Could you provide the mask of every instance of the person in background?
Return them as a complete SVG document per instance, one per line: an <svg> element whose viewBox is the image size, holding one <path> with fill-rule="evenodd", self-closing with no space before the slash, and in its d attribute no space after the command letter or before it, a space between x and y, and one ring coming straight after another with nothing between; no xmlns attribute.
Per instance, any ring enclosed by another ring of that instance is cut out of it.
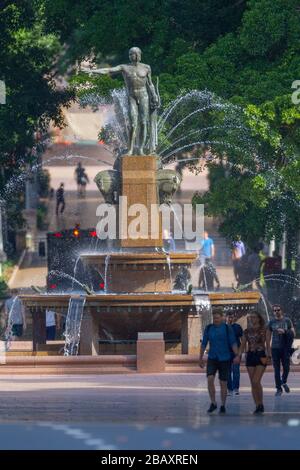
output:
<svg viewBox="0 0 300 470"><path fill-rule="evenodd" d="M203 264L205 259L209 259L211 262L215 255L215 248L214 244L213 239L209 237L208 231L204 231L203 236L203 238L200 243L200 256L201 264Z"/></svg>
<svg viewBox="0 0 300 470"><path fill-rule="evenodd" d="M78 163L75 170L75 178L77 185L77 192L80 197L82 194L82 181L85 171L84 166L83 168L81 162L78 162Z"/></svg>
<svg viewBox="0 0 300 470"><path fill-rule="evenodd" d="M202 289L206 291L213 291L214 289L214 280L216 283L216 290L220 289L220 282L215 267L208 257L207 259L206 257L204 265L203 264L200 268L198 285L199 289Z"/></svg>
<svg viewBox="0 0 300 470"><path fill-rule="evenodd" d="M87 174L84 168L83 170L83 174L81 180L81 193L82 197L85 197L86 195L86 186L88 182L89 184L89 179Z"/></svg>
<svg viewBox="0 0 300 470"><path fill-rule="evenodd" d="M234 242L233 240L232 247L232 258L234 274L235 278L237 282L237 286L241 285L240 284L240 278L241 260L242 258L246 253L245 247L243 242L239 234Z"/></svg>
<svg viewBox="0 0 300 470"><path fill-rule="evenodd" d="M175 252L176 250L176 246L175 241L172 235L169 231L168 229L164 229L163 233L163 237L164 249L166 252Z"/></svg>
<svg viewBox="0 0 300 470"><path fill-rule="evenodd" d="M277 251L273 251L272 255L265 258L262 264L262 270L267 291L268 300L269 300L271 304L274 304L280 300L282 284L280 281L280 274L282 274L282 258Z"/></svg>
<svg viewBox="0 0 300 470"><path fill-rule="evenodd" d="M276 304L273 307L274 319L271 319L268 324L267 335L267 339L269 344L271 343L272 358L273 362L276 391L275 396L282 396L283 388L286 393L290 393L290 389L287 383L290 367L290 357L292 344L295 336L295 331L291 320L285 316L280 305ZM283 371L281 378L281 364Z"/></svg>
<svg viewBox="0 0 300 470"><path fill-rule="evenodd" d="M20 299L17 295L18 293L17 289L11 289L11 297L5 301L5 312L7 319L7 332L11 331L12 340L18 340L23 334L26 329L26 322L25 309Z"/></svg>
<svg viewBox="0 0 300 470"><path fill-rule="evenodd" d="M255 281L255 285L258 286L259 284L260 275L261 263L261 246L259 243L251 252L247 257L247 263L248 267L247 268L251 285L251 289L254 281Z"/></svg>
<svg viewBox="0 0 300 470"><path fill-rule="evenodd" d="M248 316L248 326L245 330L241 341L241 345L239 351L240 359L247 347L246 365L251 384L251 389L256 408L253 414L257 415L264 413L263 394L263 388L261 384L262 377L265 372L267 364L271 362L271 356L269 344L266 335L267 331L263 317L257 312L253 311Z"/></svg>
<svg viewBox="0 0 300 470"><path fill-rule="evenodd" d="M211 402L211 404L207 412L211 413L217 409L215 385L215 375L218 370L221 393L221 406L219 412L221 414L227 413L225 408L227 393L227 386L232 350L235 356L232 362L235 364L239 362L238 349L235 336L232 327L224 322L224 317L222 309L213 310L213 323L206 326L204 333L200 350L199 364L200 368L204 368L204 362L203 357L207 346L209 343L209 348L207 366L207 377L208 391Z"/></svg>
<svg viewBox="0 0 300 470"><path fill-rule="evenodd" d="M61 215L64 211L65 207L64 188L64 183L61 183L59 187L56 192L56 215L58 215L59 211L59 207ZM60 207L61 205L61 209Z"/></svg>
<svg viewBox="0 0 300 470"><path fill-rule="evenodd" d="M46 312L46 340L55 340L56 334L56 316L55 312L49 309L47 309Z"/></svg>
<svg viewBox="0 0 300 470"><path fill-rule="evenodd" d="M234 354L232 352L228 380L227 384L228 396L232 396L234 392L234 394L239 396L240 376L240 363L233 363ZM226 320L227 324L231 326L233 330L236 340L237 347L239 348L241 343L241 339L243 335L243 330L241 326L236 322L237 317L235 312L229 311L226 315Z"/></svg>

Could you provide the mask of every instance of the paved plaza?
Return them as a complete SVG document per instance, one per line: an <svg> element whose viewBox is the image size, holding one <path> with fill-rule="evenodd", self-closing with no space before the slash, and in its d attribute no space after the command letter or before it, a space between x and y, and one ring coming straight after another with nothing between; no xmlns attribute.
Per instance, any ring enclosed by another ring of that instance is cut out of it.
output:
<svg viewBox="0 0 300 470"><path fill-rule="evenodd" d="M265 416L253 416L253 404L247 374L243 373L241 379L241 395L228 398L226 416L213 415L209 417L206 412L209 403L206 391L206 379L204 374L117 375L93 376L0 376L1 395L0 410L0 449L198 449L300 449L300 373L291 373L289 382L292 392L279 398L274 398L273 373L266 373L264 378L265 400Z"/></svg>

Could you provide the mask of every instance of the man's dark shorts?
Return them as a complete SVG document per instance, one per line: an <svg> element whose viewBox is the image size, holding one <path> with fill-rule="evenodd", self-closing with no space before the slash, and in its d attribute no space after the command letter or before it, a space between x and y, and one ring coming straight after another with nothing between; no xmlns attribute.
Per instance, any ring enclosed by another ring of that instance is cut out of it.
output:
<svg viewBox="0 0 300 470"><path fill-rule="evenodd" d="M209 359L208 357L207 366L207 377L211 375L215 376L217 371L218 371L219 376L219 380L223 381L227 381L228 379L230 368L230 361L220 361L213 359Z"/></svg>
<svg viewBox="0 0 300 470"><path fill-rule="evenodd" d="M13 324L12 329L12 335L17 337L21 337L23 334L23 325L21 324Z"/></svg>

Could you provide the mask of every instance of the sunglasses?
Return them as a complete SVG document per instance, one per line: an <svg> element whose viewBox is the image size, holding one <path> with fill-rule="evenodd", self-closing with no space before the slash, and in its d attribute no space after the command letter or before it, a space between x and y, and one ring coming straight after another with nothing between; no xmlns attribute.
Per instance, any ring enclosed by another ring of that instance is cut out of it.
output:
<svg viewBox="0 0 300 470"><path fill-rule="evenodd" d="M275 309L273 309L273 312L279 312L282 310L279 308Z"/></svg>

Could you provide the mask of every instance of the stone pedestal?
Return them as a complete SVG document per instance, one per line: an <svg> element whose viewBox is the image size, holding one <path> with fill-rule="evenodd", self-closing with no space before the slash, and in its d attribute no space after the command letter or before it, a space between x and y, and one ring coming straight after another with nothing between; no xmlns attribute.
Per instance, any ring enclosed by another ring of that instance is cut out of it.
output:
<svg viewBox="0 0 300 470"><path fill-rule="evenodd" d="M161 218L156 210L154 210L154 205L159 205L158 194L156 180L157 156L123 156L121 160L122 172L122 181L121 196L127 200L121 199L120 206L121 219L119 228L120 234L120 245L125 248L140 247L159 247L163 246L162 237ZM132 238L129 232L131 222L137 219L139 216L146 230L140 237ZM147 214L139 213L137 208L135 215L128 215L127 210L135 212L134 205L144 205ZM151 218L151 205L152 207L152 221Z"/></svg>
<svg viewBox="0 0 300 470"><path fill-rule="evenodd" d="M182 354L196 354L200 353L200 342L202 335L202 321L201 317L197 314L188 312L190 313L183 313L182 315L181 334Z"/></svg>
<svg viewBox="0 0 300 470"><path fill-rule="evenodd" d="M33 308L31 309L32 319L32 332L33 350L34 352L38 350L39 349L38 345L41 344L46 344L46 316L45 309L41 307L36 307L38 308Z"/></svg>
<svg viewBox="0 0 300 470"><path fill-rule="evenodd" d="M165 371L165 343L163 339L163 333L139 333L138 337L137 346L137 372L142 373L157 373Z"/></svg>
<svg viewBox="0 0 300 470"><path fill-rule="evenodd" d="M95 356L99 354L99 329L98 322L95 317L96 316L89 311L84 314L82 320L81 327L81 331L79 353L81 355L90 355Z"/></svg>

